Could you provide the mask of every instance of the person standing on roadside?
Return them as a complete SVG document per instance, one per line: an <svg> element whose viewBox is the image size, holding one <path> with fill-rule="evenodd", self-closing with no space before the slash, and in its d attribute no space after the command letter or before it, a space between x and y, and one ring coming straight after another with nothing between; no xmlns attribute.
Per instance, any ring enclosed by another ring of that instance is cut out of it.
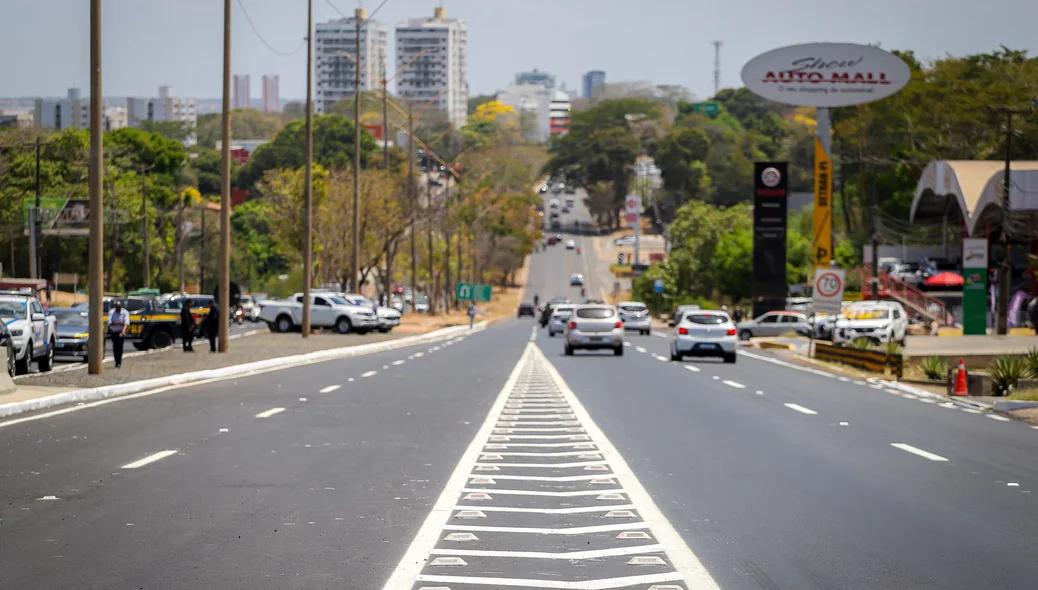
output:
<svg viewBox="0 0 1038 590"><path fill-rule="evenodd" d="M732 314L732 318L733 318L736 324L742 321L744 317L744 313L740 305L737 304Z"/></svg>
<svg viewBox="0 0 1038 590"><path fill-rule="evenodd" d="M470 318L470 329L473 329L474 325L474 320L476 316L476 310L477 312L476 306L474 302L470 302L469 308L468 310L468 314Z"/></svg>
<svg viewBox="0 0 1038 590"><path fill-rule="evenodd" d="M109 314L108 327L108 334L112 344L115 363L115 368L121 368L124 346L124 337L129 326L130 320L129 313L122 306L122 301L116 301L113 308Z"/></svg>
<svg viewBox="0 0 1038 590"><path fill-rule="evenodd" d="M219 327L219 309L215 299L211 304L208 312L203 322L203 327L210 344L210 352L217 352L216 344Z"/></svg>
<svg viewBox="0 0 1038 590"><path fill-rule="evenodd" d="M189 299L185 301L180 313L181 329L181 335L184 352L193 352L193 342L195 326L195 321L192 312L192 301Z"/></svg>

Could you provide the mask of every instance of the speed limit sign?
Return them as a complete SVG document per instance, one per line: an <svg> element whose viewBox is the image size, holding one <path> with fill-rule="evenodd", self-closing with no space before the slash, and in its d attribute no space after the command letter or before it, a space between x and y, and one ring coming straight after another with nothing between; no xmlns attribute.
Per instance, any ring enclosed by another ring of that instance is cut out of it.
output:
<svg viewBox="0 0 1038 590"><path fill-rule="evenodd" d="M812 301L813 311L832 314L839 313L842 304L845 285L845 273L844 269L821 268L816 270Z"/></svg>

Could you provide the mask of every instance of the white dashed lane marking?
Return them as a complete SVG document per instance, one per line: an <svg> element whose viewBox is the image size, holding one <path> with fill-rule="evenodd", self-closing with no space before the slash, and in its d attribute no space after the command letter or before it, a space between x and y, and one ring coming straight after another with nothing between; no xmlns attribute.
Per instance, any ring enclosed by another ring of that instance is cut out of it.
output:
<svg viewBox="0 0 1038 590"><path fill-rule="evenodd" d="M407 361L403 360L397 360L392 363L393 366L398 366L402 365Z"/></svg>
<svg viewBox="0 0 1038 590"><path fill-rule="evenodd" d="M816 415L818 412L795 403L785 403L784 406L790 409L804 414L811 415Z"/></svg>
<svg viewBox="0 0 1038 590"><path fill-rule="evenodd" d="M334 391L340 388L342 386L338 385L332 385L325 387L318 391L321 393L329 393Z"/></svg>
<svg viewBox="0 0 1038 590"><path fill-rule="evenodd" d="M923 450L905 443L891 443L891 446L909 453L937 462L947 462L948 459L939 455Z"/></svg>
<svg viewBox="0 0 1038 590"><path fill-rule="evenodd" d="M535 344L529 344L409 549L383 589L450 587L515 587L587 590L685 583L679 588L717 590L716 583L653 502L622 457L594 423L577 398ZM621 570L588 568L585 560L608 560ZM646 564L656 566L651 574L639 574ZM641 538L641 545L617 544Z"/></svg>
<svg viewBox="0 0 1038 590"><path fill-rule="evenodd" d="M285 408L281 407L276 407L278 408L273 408L257 414L255 417L263 419L268 418L277 414L285 411Z"/></svg>
<svg viewBox="0 0 1038 590"><path fill-rule="evenodd" d="M122 466L121 469L136 469L155 462L175 454L179 451L175 450L165 450L143 458L139 460Z"/></svg>
<svg viewBox="0 0 1038 590"><path fill-rule="evenodd" d="M373 376L377 374L377 370L371 370L359 375L363 378L367 378Z"/></svg>
<svg viewBox="0 0 1038 590"><path fill-rule="evenodd" d="M746 386L740 383L733 381L729 380L725 380L721 382L731 387L739 389L744 389Z"/></svg>

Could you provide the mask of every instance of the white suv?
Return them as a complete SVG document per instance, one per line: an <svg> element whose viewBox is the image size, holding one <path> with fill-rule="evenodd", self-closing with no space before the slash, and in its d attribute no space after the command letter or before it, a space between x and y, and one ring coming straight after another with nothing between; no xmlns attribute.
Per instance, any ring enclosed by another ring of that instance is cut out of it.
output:
<svg viewBox="0 0 1038 590"><path fill-rule="evenodd" d="M23 295L0 295L0 320L7 324L15 349L16 373L21 374L28 373L31 363L35 360L40 371L44 372L52 370L57 335L55 318L46 314L39 300L35 297Z"/></svg>

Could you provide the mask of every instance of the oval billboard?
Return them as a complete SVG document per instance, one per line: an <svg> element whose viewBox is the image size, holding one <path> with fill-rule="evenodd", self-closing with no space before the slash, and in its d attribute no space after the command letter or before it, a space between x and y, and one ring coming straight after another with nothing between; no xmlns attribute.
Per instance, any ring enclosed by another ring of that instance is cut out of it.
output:
<svg viewBox="0 0 1038 590"><path fill-rule="evenodd" d="M910 67L899 57L876 47L846 43L812 43L779 48L757 56L746 63L741 72L742 80L748 89L766 99L795 106L818 107L841 107L865 103L888 97L896 93L908 83L911 77Z"/></svg>

